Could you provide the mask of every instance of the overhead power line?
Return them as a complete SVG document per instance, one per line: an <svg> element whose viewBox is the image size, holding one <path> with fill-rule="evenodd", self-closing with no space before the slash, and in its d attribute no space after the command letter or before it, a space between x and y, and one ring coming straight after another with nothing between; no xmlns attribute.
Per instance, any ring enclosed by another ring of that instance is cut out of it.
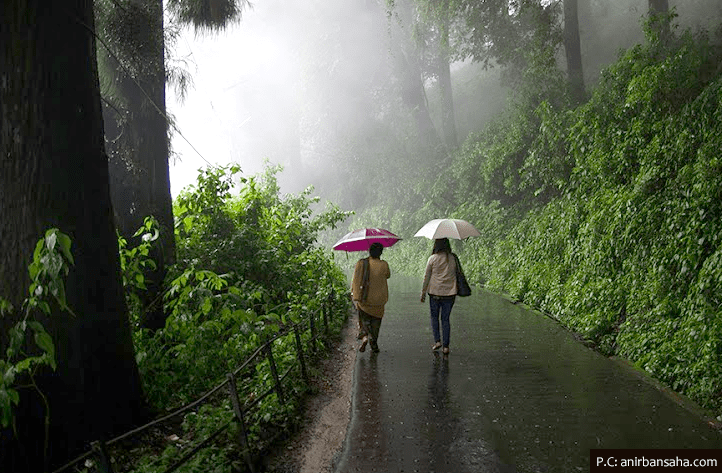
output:
<svg viewBox="0 0 722 473"><path fill-rule="evenodd" d="M153 106L158 113L163 117L167 124L169 126L183 138L188 144L209 166L213 166L195 147L184 135L181 131L168 116L165 111L161 109L145 90L132 74L130 70L126 67L104 40L98 36L94 29L90 27L78 18L76 16L74 19L93 35L94 38L104 46L104 47L136 85L146 98Z"/></svg>

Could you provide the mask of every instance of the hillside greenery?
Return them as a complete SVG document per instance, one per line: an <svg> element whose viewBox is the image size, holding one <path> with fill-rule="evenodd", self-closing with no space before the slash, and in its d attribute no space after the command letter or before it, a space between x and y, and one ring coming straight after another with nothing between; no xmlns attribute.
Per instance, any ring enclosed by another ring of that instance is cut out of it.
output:
<svg viewBox="0 0 722 473"><path fill-rule="evenodd" d="M561 75L554 71L529 71L538 78L515 92L505 112L478 133L471 135L445 165L414 208L400 208L378 196L379 205L360 212L349 226L382 225L403 236L411 235L428 220L444 216L468 219L483 235L454 245L471 280L543 311L583 337L605 355L627 358L678 392L688 396L707 408L722 411L722 169L719 158L722 147L722 57L719 43L704 32L683 31L665 42L647 25L646 42L623 52L615 63L605 69L586 103L572 108ZM421 274L430 243L409 238L384 255L398 269L415 275Z"/></svg>

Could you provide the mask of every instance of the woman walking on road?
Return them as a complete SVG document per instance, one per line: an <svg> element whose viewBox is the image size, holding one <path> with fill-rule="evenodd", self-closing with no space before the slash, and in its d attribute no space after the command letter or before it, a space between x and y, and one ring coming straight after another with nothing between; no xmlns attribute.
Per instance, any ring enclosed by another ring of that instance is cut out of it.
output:
<svg viewBox="0 0 722 473"><path fill-rule="evenodd" d="M364 329L364 334L358 351L365 352L366 344L370 343L373 353L379 352L377 340L386 302L388 301L388 289L387 280L390 276L390 269L388 263L380 259L384 247L379 243L372 243L369 250L369 258L361 259L356 263L351 288L354 306L358 309L359 319Z"/></svg>
<svg viewBox="0 0 722 473"><path fill-rule="evenodd" d="M448 355L450 340L450 314L457 294L456 273L456 262L448 238L435 239L432 253L427 262L420 300L424 303L427 292L429 296L431 326L435 342L431 350L442 348L443 353ZM441 334L440 331L440 320L441 322Z"/></svg>

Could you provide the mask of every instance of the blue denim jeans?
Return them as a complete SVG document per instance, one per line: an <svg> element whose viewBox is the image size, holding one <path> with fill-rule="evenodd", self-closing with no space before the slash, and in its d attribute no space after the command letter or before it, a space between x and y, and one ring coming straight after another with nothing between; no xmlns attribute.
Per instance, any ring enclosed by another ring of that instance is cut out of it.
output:
<svg viewBox="0 0 722 473"><path fill-rule="evenodd" d="M443 347L449 347L450 339L450 314L455 301L455 296L441 298L431 295L429 295L431 326L433 332L434 340L437 342L441 340ZM441 320L441 329L443 333L443 340L440 333L439 324Z"/></svg>

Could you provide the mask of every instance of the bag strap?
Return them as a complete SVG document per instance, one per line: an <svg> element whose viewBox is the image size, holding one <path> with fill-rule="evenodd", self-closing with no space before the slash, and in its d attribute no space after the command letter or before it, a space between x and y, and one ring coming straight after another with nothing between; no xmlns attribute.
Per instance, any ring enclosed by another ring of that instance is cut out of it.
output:
<svg viewBox="0 0 722 473"><path fill-rule="evenodd" d="M456 273L459 274L459 273L463 274L463 271L461 267L460 262L457 255L454 253L451 254L454 256L456 265Z"/></svg>
<svg viewBox="0 0 722 473"><path fill-rule="evenodd" d="M362 290L361 301L364 302L366 301L368 294L368 283L370 270L369 269L369 257L362 259L363 265Z"/></svg>

